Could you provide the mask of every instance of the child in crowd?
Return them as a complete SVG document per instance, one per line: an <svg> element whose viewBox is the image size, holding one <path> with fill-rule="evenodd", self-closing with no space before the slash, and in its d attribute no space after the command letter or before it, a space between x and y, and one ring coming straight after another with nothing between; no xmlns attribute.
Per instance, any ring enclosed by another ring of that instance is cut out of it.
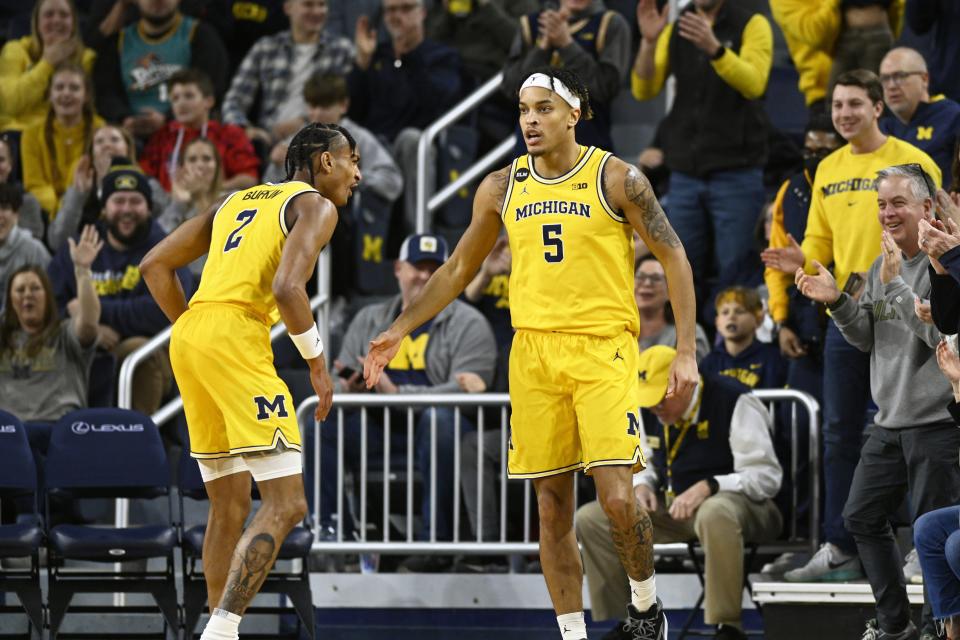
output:
<svg viewBox="0 0 960 640"><path fill-rule="evenodd" d="M81 66L71 63L64 63L55 70L51 78L48 92L50 106L44 119L29 126L24 130L21 147L25 188L36 197L42 207L52 219L56 216L60 200L72 179L75 165L88 145L94 130L105 123L94 112L92 83Z"/></svg>
<svg viewBox="0 0 960 640"><path fill-rule="evenodd" d="M223 187L229 190L240 190L255 185L259 180L260 162L248 137L241 127L213 120L210 116L215 103L213 84L208 76L198 69L184 69L173 74L168 82L173 119L151 136L144 150L140 163L145 173L158 179L165 190L171 190L186 147L193 139L206 138L214 144L222 159Z"/></svg>
<svg viewBox="0 0 960 640"><path fill-rule="evenodd" d="M763 305L759 295L755 289L735 286L721 290L716 299L716 329L722 340L700 363L701 371L730 376L751 388L764 389L784 388L786 381L786 365L777 346L757 340L756 333L764 317Z"/></svg>

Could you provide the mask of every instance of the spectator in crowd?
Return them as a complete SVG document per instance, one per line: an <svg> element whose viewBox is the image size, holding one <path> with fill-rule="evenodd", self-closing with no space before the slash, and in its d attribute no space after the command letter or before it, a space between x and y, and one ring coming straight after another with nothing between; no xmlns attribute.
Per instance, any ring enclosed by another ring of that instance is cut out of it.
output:
<svg viewBox="0 0 960 640"><path fill-rule="evenodd" d="M23 229L29 231L35 238L42 239L44 235L45 220L39 203L33 195L28 193L23 193L22 204L19 210L19 217L18 226ZM15 179L15 169L13 147L5 135L0 135L0 185L7 184L21 186Z"/></svg>
<svg viewBox="0 0 960 640"><path fill-rule="evenodd" d="M485 260L477 274L464 290L464 298L481 312L493 329L498 351L496 375L490 390L496 392L506 392L508 388L508 366L510 349L514 333L511 321L509 302L509 280L511 271L512 257L508 237L502 234Z"/></svg>
<svg viewBox="0 0 960 640"><path fill-rule="evenodd" d="M502 70L520 26L517 18L538 11L540 3L535 0L442 0L434 3L427 16L426 31L429 38L457 50L462 60L464 70L474 82L480 83L487 80Z"/></svg>
<svg viewBox="0 0 960 640"><path fill-rule="evenodd" d="M173 182L170 202L156 220L167 235L184 222L203 213L220 200L224 193L224 187L222 177L222 159L215 144L206 138L196 138L184 147ZM189 265L190 270L198 282L206 260L206 253Z"/></svg>
<svg viewBox="0 0 960 640"><path fill-rule="evenodd" d="M849 70L864 69L877 73L882 59L899 35L902 28L905 0L846 0L834 2L808 2L804 0L774 0L771 5L788 41L798 42L814 50L828 54L832 59L830 74L827 86L831 92L839 76Z"/></svg>
<svg viewBox="0 0 960 640"><path fill-rule="evenodd" d="M513 100L523 80L538 68L546 66L562 66L574 72L586 82L594 118L579 120L576 136L578 143L613 151L614 147L610 132L611 122L611 104L623 85L630 63L631 37L630 26L619 13L606 10L602 0L562 0L557 8L549 8L531 13L521 18L521 28L514 40L504 71L503 91Z"/></svg>
<svg viewBox="0 0 960 640"><path fill-rule="evenodd" d="M791 20L797 11L803 11L812 5L804 0L770 0L770 6L773 18L781 29L791 58L799 76L798 88L804 96L806 107L815 111L824 110L832 59L829 52L818 48L801 39L792 27Z"/></svg>
<svg viewBox="0 0 960 640"><path fill-rule="evenodd" d="M215 145L223 162L223 188L233 190L241 190L257 184L259 177L260 161L243 129L237 125L224 124L210 117L215 102L212 81L199 69L183 69L170 76L167 83L173 115L173 119L151 136L143 151L140 164L145 173L158 179L165 190L170 191L175 181L176 169L182 164L180 155L191 141L198 138L205 138Z"/></svg>
<svg viewBox="0 0 960 640"><path fill-rule="evenodd" d="M23 192L19 185L0 182L0 300L6 300L6 286L13 272L25 266L33 265L45 268L51 259L44 245L29 232L19 227L20 212L23 205Z"/></svg>
<svg viewBox="0 0 960 640"><path fill-rule="evenodd" d="M916 638L894 534L889 522L906 494L911 510L911 522L925 512L960 503L960 468L957 464L960 435L947 409L951 388L938 369L935 350L941 336L937 328L921 319L914 309L915 297L930 298L929 260L919 247L919 221L932 219L935 193L929 177L918 165L897 165L878 171L876 183L879 221L883 228L881 255L870 265L865 289L858 302L838 288L836 280L821 263L815 261L816 276L797 271L797 287L803 295L827 305L840 332L851 345L869 355L870 390L879 409L861 454L842 515L848 531L854 536L861 561L877 602L877 619L868 623L878 638Z"/></svg>
<svg viewBox="0 0 960 640"><path fill-rule="evenodd" d="M71 0L38 0L34 5L31 21L31 35L7 42L0 53L0 130L21 130L34 121L43 119L48 105L46 92L55 68L65 63L81 66L86 73L91 73L96 55L92 50L84 47L79 34L77 9Z"/></svg>
<svg viewBox="0 0 960 640"><path fill-rule="evenodd" d="M701 371L735 378L749 388L766 389L783 388L786 382L786 365L777 346L756 340L756 332L763 319L764 311L762 302L756 290L737 286L722 290L716 297L716 331L723 339L704 359L700 365Z"/></svg>
<svg viewBox="0 0 960 640"><path fill-rule="evenodd" d="M86 227L77 242L70 240L69 253L76 296L71 317L61 321L51 283L42 265L21 265L4 282L6 289L0 334L0 407L24 421L55 421L68 412L86 406L88 379L97 341L101 307L93 282L90 266L104 244L93 227Z"/></svg>
<svg viewBox="0 0 960 640"><path fill-rule="evenodd" d="M78 233L82 227L94 223L100 218L103 207L101 200L102 179L109 171L113 164L128 165L136 160L136 146L131 133L122 127L107 124L95 129L83 156L75 164L72 181L61 198L59 210L47 228L47 245L56 251L65 243L67 238ZM158 215L167 204L169 197L157 180L151 177L149 181L152 197L153 214Z"/></svg>
<svg viewBox="0 0 960 640"><path fill-rule="evenodd" d="M960 44L955 37L960 25L960 5L950 0L932 0L924 1L912 0L906 3L905 20L912 31L920 36L930 34L931 43L929 48L931 75L931 84L935 93L942 93L954 100L960 101Z"/></svg>
<svg viewBox="0 0 960 640"><path fill-rule="evenodd" d="M303 97L303 86L312 75L333 73L346 75L352 67L355 47L348 39L326 33L327 5L326 0L286 0L284 8L289 20L289 29L276 34L262 37L247 54L233 78L223 106L223 118L225 122L245 127L249 138L268 146L297 132L306 123L307 107ZM259 104L257 112L253 113L255 103Z"/></svg>
<svg viewBox="0 0 960 640"><path fill-rule="evenodd" d="M960 505L953 505L921 515L914 524L914 539L925 582L925 596L931 605L933 617L944 625L945 638L956 639L960 634L960 565ZM960 360L954 347L946 340L941 340L936 349L938 364L951 385L954 397L947 408L955 424L960 425Z"/></svg>
<svg viewBox="0 0 960 640"><path fill-rule="evenodd" d="M200 69L214 82L214 94L219 99L223 94L227 77L228 60L225 46L213 27L201 20L182 14L179 9L180 0L136 0L140 15L136 23L123 28L119 34L108 39L99 50L94 75L99 110L110 122L121 123L136 136L144 140L164 126L169 103L168 79L179 69L192 67Z"/></svg>
<svg viewBox="0 0 960 640"><path fill-rule="evenodd" d="M389 42L378 43L376 31L364 15L356 25L356 66L349 79L351 102L350 114L353 119L393 145L393 154L404 174L404 200L406 228L412 231L416 226L416 210L417 150L421 131L454 105L461 92L461 70L459 56L455 50L425 37L426 10L422 0L383 0L384 23L390 36ZM432 153L427 166L427 183L435 181L435 158Z"/></svg>
<svg viewBox="0 0 960 640"><path fill-rule="evenodd" d="M225 0L229 10L228 31L223 37L225 42L229 42L228 54L230 61L229 68L230 78L235 74L244 58L257 41L264 37L271 36L281 32L289 26L284 7L286 0Z"/></svg>
<svg viewBox="0 0 960 640"><path fill-rule="evenodd" d="M880 79L884 92L884 100L890 113L881 119L880 127L883 132L908 142L924 151L939 165L942 176L950 176L954 158L954 150L960 131L960 104L941 95L931 97L929 90L929 75L925 61L919 52L904 46L890 50L880 64Z"/></svg>
<svg viewBox="0 0 960 640"><path fill-rule="evenodd" d="M824 158L818 165L814 179L808 220L801 247L793 246L766 250L767 265L790 274L804 266L812 273L814 261L833 265L833 274L840 286L851 293L859 292L862 276L879 254L881 227L876 214L876 172L891 165L908 162L918 162L938 185L940 180L939 168L926 154L908 143L882 133L877 123L883 110L882 88L876 74L865 70L855 70L839 76L832 94L832 119L834 126L848 144ZM824 466L824 530L826 542L806 566L784 574L791 581L840 580L858 578L862 574L856 556L857 545L844 527L842 515L856 466L870 399L869 377L870 357L844 340L834 321L828 321L824 342L823 368L824 418L823 428Z"/></svg>
<svg viewBox="0 0 960 640"><path fill-rule="evenodd" d="M349 109L350 101L346 76L333 74L314 75L305 82L303 90L309 121L339 124L348 130L356 141L362 165L363 179L359 185L360 193L371 192L391 203L398 198L403 188L403 178L400 170L390 153L371 131L353 121L346 115ZM274 145L270 155L271 163L263 175L266 181L282 181L286 174L284 163L290 138Z"/></svg>
<svg viewBox="0 0 960 640"><path fill-rule="evenodd" d="M942 334L947 335L957 334L960 327L960 251L955 250L960 244L960 206L942 189L937 192L937 201L942 220L932 221L921 220L919 224L919 246L930 258L931 265L930 274L931 287L930 302L930 319Z"/></svg>
<svg viewBox="0 0 960 640"><path fill-rule="evenodd" d="M481 392L490 386L494 374L496 349L490 326L479 312L464 302L454 301L433 319L416 330L406 339L373 392L381 394L455 393L464 391ZM446 242L438 235L410 235L402 245L394 270L401 292L389 300L363 307L349 325L338 357L334 362L336 391L358 393L366 392L362 376L362 364L369 342L383 331L420 291L432 274L448 257ZM452 540L453 515L454 415L453 408L437 408L435 413L436 429L436 496L424 490L420 515L424 521L417 535L421 539L430 538L431 513L435 510L436 540ZM321 524L329 525L337 499L337 459L337 425L330 421L321 427ZM430 477L431 459L430 451L432 411L427 409L416 416L416 467L425 479ZM360 413L354 413L344 417L344 463L354 468L359 467L360 443ZM370 461L382 460L383 436L382 412L373 412L367 416L367 454ZM442 556L424 555L410 558L403 567L410 571L436 571L449 567L450 559ZM391 418L392 452L406 449L405 411L397 411ZM468 430L473 427L462 417L461 428ZM352 531L352 523L344 522L344 531Z"/></svg>
<svg viewBox="0 0 960 640"><path fill-rule="evenodd" d="M822 399L822 363L820 351L823 343L823 323L820 309L798 294L793 283L793 274L778 269L779 263L772 262L765 267L764 279L769 295L769 310L777 328L777 337L781 352L788 360L788 386L808 392L818 399ZM803 153L805 167L782 184L774 202L769 248L774 249L798 245L797 238L804 239L812 192L812 186L820 161L840 147L841 139L827 113L811 114L805 131ZM764 251L762 257L765 261L776 258L777 253Z"/></svg>
<svg viewBox="0 0 960 640"><path fill-rule="evenodd" d="M138 21L141 16L136 0L80 0L80 6L82 10L81 29L84 42L95 50L102 48L108 39L118 34L121 29ZM234 13L243 11L256 17L262 17L262 13L257 10L257 4L244 10L230 6L230 0L181 0L179 10L185 15L206 21L218 32L224 42L230 41L230 23Z"/></svg>
<svg viewBox="0 0 960 640"><path fill-rule="evenodd" d="M642 352L639 359L643 436L648 467L634 476L634 490L640 506L651 516L654 543L699 541L703 548L705 567L705 622L717 626L717 638L740 640L747 638L742 631L741 610L745 543L775 540L782 528L782 518L772 500L780 486L782 471L771 442L772 419L763 404L736 380L703 372L691 402L684 398L666 397L669 369L677 351L659 344ZM594 621L619 617L623 598L630 588L611 539L609 521L596 500L581 507L576 514L576 531L581 544ZM608 637L618 639L635 638L622 622ZM693 425L696 433L688 433Z"/></svg>
<svg viewBox="0 0 960 640"><path fill-rule="evenodd" d="M640 325L639 346L641 351L656 345L676 346L676 328L667 285L665 271L658 260L651 254L640 259L635 271L634 294L640 317ZM696 328L696 357L698 364L710 351L709 341L703 328L697 323Z"/></svg>
<svg viewBox="0 0 960 640"><path fill-rule="evenodd" d="M50 105L45 118L30 125L23 132L21 152L23 167L25 188L35 196L42 208L53 218L58 210L60 200L69 185L75 165L88 145L94 130L105 123L94 111L93 90L89 79L82 67L65 62L55 70L51 77L48 94Z"/></svg>
<svg viewBox="0 0 960 640"><path fill-rule="evenodd" d="M759 100L765 92L772 61L772 31L767 18L726 0L695 0L682 11L676 23L667 25L667 7L657 11L655 0L640 0L637 15L642 37L631 78L633 96L640 101L652 98L660 92L669 73L676 77L676 96L671 110L660 128L665 162L670 171L668 217L686 249L702 299L706 290L706 277L711 271L708 259L713 254L717 273L729 272L750 250L757 218L764 201L763 168L767 155L767 123Z"/></svg>
<svg viewBox="0 0 960 640"><path fill-rule="evenodd" d="M106 242L91 266L102 310L98 332L98 346L104 353L93 366L101 384L112 382L111 367L114 357L118 367L124 358L168 325L168 321L147 290L139 271L139 264L145 253L166 235L150 214L151 193L147 178L134 166L115 166L105 177L102 184L103 216L95 227ZM164 394L169 390L172 380L169 361L165 351L159 351L145 361L137 371L133 383L133 408L149 415L156 411ZM58 307L70 317L75 315L78 305L76 283L72 277L68 250L64 247L55 254L49 268ZM178 271L182 286L190 297L193 281L188 269Z"/></svg>

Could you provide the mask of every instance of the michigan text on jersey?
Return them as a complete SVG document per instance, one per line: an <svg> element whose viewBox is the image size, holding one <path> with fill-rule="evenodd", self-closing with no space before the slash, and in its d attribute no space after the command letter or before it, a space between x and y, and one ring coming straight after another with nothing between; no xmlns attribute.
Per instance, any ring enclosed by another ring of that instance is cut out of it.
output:
<svg viewBox="0 0 960 640"><path fill-rule="evenodd" d="M516 209L516 221L533 216L551 214L560 214L575 215L590 218L591 205L585 203L573 201L553 200L529 203Z"/></svg>

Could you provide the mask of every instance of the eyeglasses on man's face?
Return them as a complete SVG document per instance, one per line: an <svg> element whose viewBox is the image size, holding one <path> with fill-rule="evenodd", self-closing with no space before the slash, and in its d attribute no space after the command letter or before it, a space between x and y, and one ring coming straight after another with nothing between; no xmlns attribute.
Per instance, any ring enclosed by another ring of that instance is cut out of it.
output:
<svg viewBox="0 0 960 640"><path fill-rule="evenodd" d="M882 86L894 85L899 86L909 77L915 75L922 75L926 72L920 71L899 71L888 74L881 74L879 77Z"/></svg>

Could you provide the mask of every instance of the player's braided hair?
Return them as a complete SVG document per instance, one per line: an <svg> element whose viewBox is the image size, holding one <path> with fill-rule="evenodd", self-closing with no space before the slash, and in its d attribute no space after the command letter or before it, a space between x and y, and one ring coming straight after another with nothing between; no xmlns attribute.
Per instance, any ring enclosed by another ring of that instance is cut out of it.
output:
<svg viewBox="0 0 960 640"><path fill-rule="evenodd" d="M593 118L593 112L590 104L589 93L584 83L576 73L569 69L561 67L555 67L550 66L538 68L534 70L525 77L529 77L533 73L541 73L551 78L551 85L554 78L563 83L581 102L581 120L588 120Z"/></svg>
<svg viewBox="0 0 960 640"><path fill-rule="evenodd" d="M356 147L356 141L345 128L337 124L312 123L303 127L294 137L289 144L285 160L286 180L292 180L295 173L302 169L309 171L311 182L314 178L312 157L317 153L334 150L344 143L348 144L352 153Z"/></svg>

